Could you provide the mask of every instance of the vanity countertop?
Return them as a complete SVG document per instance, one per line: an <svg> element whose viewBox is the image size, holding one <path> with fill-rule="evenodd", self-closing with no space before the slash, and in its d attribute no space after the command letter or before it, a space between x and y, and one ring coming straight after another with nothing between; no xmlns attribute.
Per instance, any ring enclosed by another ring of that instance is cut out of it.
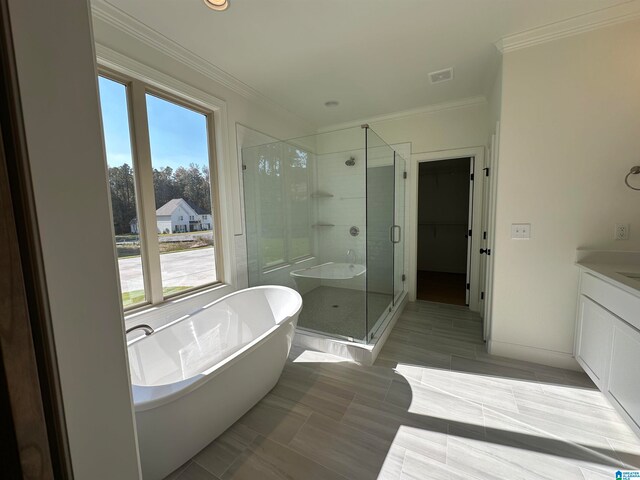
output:
<svg viewBox="0 0 640 480"><path fill-rule="evenodd" d="M578 250L577 253L576 265L581 268L599 277L632 294L640 297L640 252L594 251L596 250Z"/></svg>

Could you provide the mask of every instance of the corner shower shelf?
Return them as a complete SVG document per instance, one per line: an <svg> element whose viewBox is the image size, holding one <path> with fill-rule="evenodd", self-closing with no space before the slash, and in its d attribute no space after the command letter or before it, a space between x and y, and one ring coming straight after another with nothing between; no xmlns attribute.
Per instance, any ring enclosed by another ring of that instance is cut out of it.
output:
<svg viewBox="0 0 640 480"><path fill-rule="evenodd" d="M326 223L317 223L312 225L312 227L316 228L319 227L332 227L336 226L334 224Z"/></svg>
<svg viewBox="0 0 640 480"><path fill-rule="evenodd" d="M327 198L334 197L334 195L326 192L317 191L319 192L310 193L312 194L310 196L313 198Z"/></svg>

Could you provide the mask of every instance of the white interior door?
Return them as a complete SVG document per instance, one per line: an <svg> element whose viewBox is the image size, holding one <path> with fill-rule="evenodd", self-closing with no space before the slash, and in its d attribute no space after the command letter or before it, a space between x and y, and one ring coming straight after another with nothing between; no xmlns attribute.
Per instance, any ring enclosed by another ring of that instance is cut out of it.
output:
<svg viewBox="0 0 640 480"><path fill-rule="evenodd" d="M490 198L489 174L491 161L494 149L495 135L491 135L491 145L484 160L484 164L482 174L478 181L483 183L483 199L481 225L481 231L478 233L481 235L480 244L480 248L486 251L487 247L488 225ZM480 253L479 257L480 263L479 286L480 291L479 298L479 311L482 318L485 319L486 289L487 283L486 279L487 271L487 262L488 256Z"/></svg>

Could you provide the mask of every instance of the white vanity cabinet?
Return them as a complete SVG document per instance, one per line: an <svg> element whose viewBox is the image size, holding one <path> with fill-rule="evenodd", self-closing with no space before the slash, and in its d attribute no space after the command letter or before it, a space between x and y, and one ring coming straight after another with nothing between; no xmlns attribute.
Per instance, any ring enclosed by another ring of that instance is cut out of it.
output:
<svg viewBox="0 0 640 480"><path fill-rule="evenodd" d="M603 381L607 374L611 352L611 338L614 324L616 317L586 296L580 294L578 308L578 318L579 328L577 332L576 347L576 358L597 386L602 390L604 386Z"/></svg>
<svg viewBox="0 0 640 480"><path fill-rule="evenodd" d="M623 322L616 322L613 327L612 352L611 356L607 392L624 411L633 419L636 426L640 426L640 332Z"/></svg>
<svg viewBox="0 0 640 480"><path fill-rule="evenodd" d="M600 390L604 393L637 433L640 434L640 289L636 295L633 289L622 288L605 276L582 268L578 298L577 319L574 353L576 359Z"/></svg>

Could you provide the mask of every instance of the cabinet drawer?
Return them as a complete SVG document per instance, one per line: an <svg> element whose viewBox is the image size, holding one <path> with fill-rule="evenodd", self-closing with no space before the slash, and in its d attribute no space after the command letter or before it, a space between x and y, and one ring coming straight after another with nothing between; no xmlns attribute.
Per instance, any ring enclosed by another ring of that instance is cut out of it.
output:
<svg viewBox="0 0 640 480"><path fill-rule="evenodd" d="M608 386L608 392L635 424L640 428L640 368L640 332L620 321L615 321L613 332L611 363Z"/></svg>
<svg viewBox="0 0 640 480"><path fill-rule="evenodd" d="M610 355L611 335L613 323L617 319L612 314L582 294L579 301L579 323L577 349L576 354L585 366L587 372L600 389L604 386L604 381L608 368L608 363Z"/></svg>
<svg viewBox="0 0 640 480"><path fill-rule="evenodd" d="M636 328L640 329L640 297L635 296L589 273L583 272L581 279L581 293L587 296Z"/></svg>

